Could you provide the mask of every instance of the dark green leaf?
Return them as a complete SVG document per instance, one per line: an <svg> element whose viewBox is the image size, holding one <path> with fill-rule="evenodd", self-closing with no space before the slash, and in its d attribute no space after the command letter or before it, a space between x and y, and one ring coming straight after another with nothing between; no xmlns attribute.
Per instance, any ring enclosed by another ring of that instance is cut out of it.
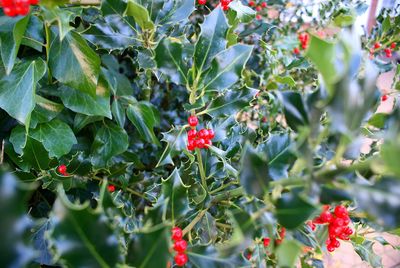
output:
<svg viewBox="0 0 400 268"><path fill-rule="evenodd" d="M36 128L37 124L40 123L45 123L50 121L56 117L63 109L64 108L62 104L59 104L55 102L53 102L38 95L35 96L36 101L36 105L34 110L33 110L30 123L30 127L32 128Z"/></svg>
<svg viewBox="0 0 400 268"><path fill-rule="evenodd" d="M139 25L142 30L143 31L148 30L152 30L155 28L154 24L151 20L148 12L146 8L132 0L128 0L127 5L126 12L125 10L125 15L132 16L137 24Z"/></svg>
<svg viewBox="0 0 400 268"><path fill-rule="evenodd" d="M286 91L281 93L283 98L282 103L284 110L286 121L287 123L293 130L298 131L301 126L306 126L309 124L308 113L306 109L306 106L303 100L302 95L297 92Z"/></svg>
<svg viewBox="0 0 400 268"><path fill-rule="evenodd" d="M360 256L363 261L365 261L373 267L382 267L382 257L374 253L373 246L374 242L366 240L361 244L357 243L353 243L354 249L359 256Z"/></svg>
<svg viewBox="0 0 400 268"><path fill-rule="evenodd" d="M295 267L295 265L301 252L301 246L297 241L293 240L284 240L282 244L280 245L279 246L276 253L279 267L286 268Z"/></svg>

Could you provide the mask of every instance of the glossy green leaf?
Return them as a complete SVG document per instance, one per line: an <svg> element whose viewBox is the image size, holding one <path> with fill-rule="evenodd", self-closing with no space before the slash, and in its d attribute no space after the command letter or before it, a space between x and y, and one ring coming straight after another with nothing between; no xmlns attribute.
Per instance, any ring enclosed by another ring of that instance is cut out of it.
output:
<svg viewBox="0 0 400 268"><path fill-rule="evenodd" d="M128 135L124 129L116 125L110 121L105 121L103 126L98 130L94 139L91 150L91 161L93 165L100 167L104 167L108 165L112 157L122 153L126 151L128 147Z"/></svg>
<svg viewBox="0 0 400 268"><path fill-rule="evenodd" d="M142 30L142 31L147 30L153 30L155 27L154 23L151 20L148 12L146 8L136 2L132 0L128 0L127 5L126 12L125 10L125 15L130 16L132 16L137 24L139 25Z"/></svg>
<svg viewBox="0 0 400 268"><path fill-rule="evenodd" d="M29 16L23 17L19 17L13 18L5 16L0 16L0 45L1 58L5 68L7 74L10 74L14 66L21 42L26 31L29 20Z"/></svg>
<svg viewBox="0 0 400 268"><path fill-rule="evenodd" d="M104 20L99 20L92 24L90 28L83 33L83 35L88 41L97 46L97 48L105 49L110 50L122 50L131 47L141 45L137 36L137 32L128 24L121 20L120 16L112 15L104 16Z"/></svg>
<svg viewBox="0 0 400 268"><path fill-rule="evenodd" d="M180 84L187 84L187 79L188 67L184 59L185 58L183 45L188 42L184 42L180 39L176 38L166 38L160 42L156 49L156 55L155 60L160 71L168 77L173 83Z"/></svg>
<svg viewBox="0 0 400 268"><path fill-rule="evenodd" d="M27 126L29 125L31 114L35 106L35 93L38 81L44 76L46 69L44 61L40 59L30 62L23 62L15 66L10 75L2 77L0 81L0 107L5 110L8 114Z"/></svg>
<svg viewBox="0 0 400 268"><path fill-rule="evenodd" d="M119 254L120 252L117 238L114 234L110 226L102 219L102 215L98 212L93 211L89 208L81 208L71 207L66 196L57 200L53 210L52 217L54 220L54 226L50 231L50 235L53 246L58 254L60 263L66 266L73 267L114 267L119 260Z"/></svg>
<svg viewBox="0 0 400 268"><path fill-rule="evenodd" d="M278 262L278 266L284 268L294 267L296 263L301 252L302 247L301 246L297 241L293 240L284 240L282 244L280 245L279 246L276 252Z"/></svg>
<svg viewBox="0 0 400 268"><path fill-rule="evenodd" d="M143 232L138 233L130 242L128 248L127 264L139 268L167 267L167 263L170 257L170 254L168 250L169 246L170 236L170 228L167 226L162 226L154 230Z"/></svg>
<svg viewBox="0 0 400 268"><path fill-rule="evenodd" d="M224 14L221 7L217 7L207 16L206 16L204 21L201 25L201 33L198 41L195 46L194 59L194 63L198 73L201 73L208 68L210 64L212 59L220 52L225 49L227 43L225 39L226 34L228 29L228 25Z"/></svg>
<svg viewBox="0 0 400 268"><path fill-rule="evenodd" d="M56 119L46 123L39 124L35 129L31 130L30 135L33 138L41 142L48 152L50 157L56 157L58 158L70 152L73 145L77 143L77 141L73 132L69 126L65 123L61 121Z"/></svg>
<svg viewBox="0 0 400 268"><path fill-rule="evenodd" d="M185 133L186 133L184 129L182 128L173 128L169 131L170 132L162 133L163 137L162 141L167 142L166 147L161 155L159 160L157 164L157 166L168 164L174 164L172 160L172 157L179 154L184 150L187 148Z"/></svg>
<svg viewBox="0 0 400 268"><path fill-rule="evenodd" d="M276 82L283 84L286 84L290 86L290 87L294 87L296 84L296 82L294 80L291 76L276 76L275 78Z"/></svg>
<svg viewBox="0 0 400 268"><path fill-rule="evenodd" d="M21 43L22 44L33 48L40 52L44 51L43 50L44 38L43 22L36 16L30 16L26 31L22 40Z"/></svg>
<svg viewBox="0 0 400 268"><path fill-rule="evenodd" d="M310 202L307 198L297 193L288 192L290 193L284 193L281 198L278 199L276 205L276 216L280 224L285 227L289 229L294 229L298 227L306 221L316 210L316 209Z"/></svg>
<svg viewBox="0 0 400 268"><path fill-rule="evenodd" d="M119 126L123 128L125 124L126 119L126 115L125 108L118 99L114 99L111 110L112 112L113 117L117 122Z"/></svg>
<svg viewBox="0 0 400 268"><path fill-rule="evenodd" d="M53 7L49 8L45 7L42 7L44 20L49 25L51 25L56 24L58 28L58 36L60 41L62 41L68 33L74 29L70 24L70 21L77 16L77 14L67 9L62 9L58 7Z"/></svg>
<svg viewBox="0 0 400 268"><path fill-rule="evenodd" d="M236 0L236 1L232 1L229 5L229 12L233 12L236 18L241 22L248 23L255 19L256 11L249 7L241 3L243 2Z"/></svg>
<svg viewBox="0 0 400 268"><path fill-rule="evenodd" d="M110 89L108 84L106 80L100 75L99 81L96 87L96 93L95 98L87 94L67 86L60 86L61 94L61 98L65 106L66 107L75 112L80 113L91 116L104 116L111 119L110 98Z"/></svg>
<svg viewBox="0 0 400 268"><path fill-rule="evenodd" d="M263 197L264 193L268 188L268 184L271 179L269 176L268 163L267 158L263 155L259 153L247 143L245 147L244 146L241 162L241 169L239 177L241 185L245 188L246 192L259 198Z"/></svg>
<svg viewBox="0 0 400 268"><path fill-rule="evenodd" d="M158 113L153 105L147 102L142 101L134 104L130 104L127 109L127 114L128 118L134 125L138 131L142 139L146 140L148 142L152 142L157 145L160 145L158 140L154 133L154 127L159 124L159 117Z"/></svg>
<svg viewBox="0 0 400 268"><path fill-rule="evenodd" d="M284 112L287 124L294 130L298 131L300 127L309 125L309 121L307 109L301 94L297 92L287 91L281 93L283 99L282 104L284 108Z"/></svg>
<svg viewBox="0 0 400 268"><path fill-rule="evenodd" d="M56 37L53 41L50 48L49 57L49 67L52 74L58 81L68 86L80 91L88 94L94 98L96 95L96 88L98 81L100 70L100 57L90 48L86 42L77 32L69 32L61 42Z"/></svg>
<svg viewBox="0 0 400 268"><path fill-rule="evenodd" d="M232 46L218 54L213 60L211 66L209 70L205 75L202 81L203 91L218 91L220 92L230 87L236 83L239 79L242 71L246 63L250 56L251 52L253 48L252 46L238 44L233 46Z"/></svg>
<svg viewBox="0 0 400 268"><path fill-rule="evenodd" d="M354 249L357 254L361 257L361 259L371 265L371 267L382 267L382 257L376 254L373 249L374 242L372 241L365 240L362 244L357 243L353 243Z"/></svg>

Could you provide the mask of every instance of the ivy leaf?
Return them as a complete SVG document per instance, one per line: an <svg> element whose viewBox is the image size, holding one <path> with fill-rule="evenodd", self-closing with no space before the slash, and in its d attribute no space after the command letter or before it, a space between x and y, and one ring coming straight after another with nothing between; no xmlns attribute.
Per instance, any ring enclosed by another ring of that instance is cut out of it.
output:
<svg viewBox="0 0 400 268"><path fill-rule="evenodd" d="M292 192L288 193L284 193L281 198L277 199L276 210L276 216L279 223L283 226L289 229L294 229L298 227L306 221L317 209L304 197L298 193Z"/></svg>
<svg viewBox="0 0 400 268"><path fill-rule="evenodd" d="M100 57L90 48L86 42L78 33L70 32L65 37L61 43L56 37L53 41L50 48L49 57L49 67L52 74L58 81L68 86L94 97L96 96L96 88L100 71Z"/></svg>
<svg viewBox="0 0 400 268"><path fill-rule="evenodd" d="M43 48L44 39L43 22L36 16L30 16L26 31L21 42L21 44L31 47L40 52L42 52Z"/></svg>
<svg viewBox="0 0 400 268"><path fill-rule="evenodd" d="M21 42L26 31L30 16L13 18L5 16L0 16L0 39L1 47L0 45L1 58L3 63L6 70L6 74L9 75L13 69L14 65L19 49Z"/></svg>
<svg viewBox="0 0 400 268"><path fill-rule="evenodd" d="M162 181L162 189L161 196L158 200L158 202L162 202L167 204L167 217L173 219L179 219L187 214L190 209L189 206L188 194L188 190L189 186L184 185L180 176L179 170L175 168L171 175L167 179Z"/></svg>
<svg viewBox="0 0 400 268"><path fill-rule="evenodd" d="M32 113L30 124L31 129L32 128L36 128L37 124L40 123L46 123L50 121L56 117L63 109L64 107L63 105L49 100L38 95L36 95L35 98L36 105Z"/></svg>
<svg viewBox="0 0 400 268"><path fill-rule="evenodd" d="M269 174L268 167L268 162L265 156L257 152L251 145L247 143L244 147L241 162L242 167L239 176L241 185L243 185L247 193L255 196L259 198L263 198L264 192L268 187L268 184L271 179L268 174Z"/></svg>
<svg viewBox="0 0 400 268"><path fill-rule="evenodd" d="M109 164L112 157L122 153L126 151L128 147L128 135L124 129L116 125L110 121L105 121L103 126L97 131L94 141L92 145L91 154L91 161L94 166L99 167L104 167Z"/></svg>
<svg viewBox="0 0 400 268"><path fill-rule="evenodd" d="M61 198L57 200L54 206L52 217L54 220L54 224L49 232L52 243L63 265L71 267L115 267L119 260L119 254L120 254L117 237L113 234L113 230L105 222L101 213L93 211L85 206L79 207L71 205L64 193Z"/></svg>
<svg viewBox="0 0 400 268"><path fill-rule="evenodd" d="M125 10L125 15L132 16L137 24L139 25L142 30L142 31L149 30L154 30L155 26L153 22L151 20L147 9L141 5L131 0L128 0L127 5L126 12Z"/></svg>
<svg viewBox="0 0 400 268"><path fill-rule="evenodd" d="M281 267L295 267L296 262L301 252L302 248L300 244L294 240L284 240L282 244L277 248L276 254L278 262L278 266Z"/></svg>
<svg viewBox="0 0 400 268"><path fill-rule="evenodd" d="M242 71L246 63L250 56L253 46L238 44L228 48L220 53L213 59L210 70L205 74L202 83L204 91L218 91L220 92L228 88L234 84L239 80Z"/></svg>
<svg viewBox="0 0 400 268"><path fill-rule="evenodd" d="M155 60L160 71L168 77L173 83L178 84L186 84L187 80L188 66L184 61L185 55L184 51L183 44L188 42L182 42L182 40L177 38L166 38L160 42L155 51L156 53Z"/></svg>
<svg viewBox="0 0 400 268"><path fill-rule="evenodd" d="M225 92L221 95L211 101L208 107L201 113L205 113L210 115L214 117L225 117L228 115L236 114L241 110L250 105L250 102L254 97L257 92L258 91L252 88L245 87L240 90L229 90Z"/></svg>
<svg viewBox="0 0 400 268"><path fill-rule="evenodd" d="M307 126L309 123L308 115L304 101L301 95L297 92L290 91L286 91L281 93L282 99L282 104L284 108L284 112L286 120L288 124L293 130L298 131L301 126Z"/></svg>
<svg viewBox="0 0 400 268"><path fill-rule="evenodd" d="M160 123L159 115L153 105L147 102L143 101L141 102L133 103L128 106L127 110L127 114L128 118L134 125L138 131L142 139L146 140L147 142L151 142L159 146L161 146L157 138L154 133L153 128Z"/></svg>
<svg viewBox="0 0 400 268"><path fill-rule="evenodd" d="M0 107L6 111L11 116L27 126L28 127L29 125L31 114L35 106L35 93L38 81L44 76L46 69L45 63L42 59L38 59L31 62L23 62L15 66L10 75L2 77L0 81Z"/></svg>
<svg viewBox="0 0 400 268"><path fill-rule="evenodd" d="M123 128L125 124L126 118L125 108L124 107L119 100L115 99L114 99L111 110L114 118L117 122L120 127Z"/></svg>
<svg viewBox="0 0 400 268"><path fill-rule="evenodd" d="M110 50L122 50L131 47L140 45L137 36L137 32L128 24L123 21L119 15L108 15L92 24L89 29L84 32L83 35L88 41L95 45L99 48Z"/></svg>
<svg viewBox="0 0 400 268"><path fill-rule="evenodd" d="M59 158L64 155L69 153L73 145L77 143L77 141L73 132L69 126L65 123L57 119L47 123L40 124L30 132L31 137L41 142L48 152L50 157L55 157Z"/></svg>
<svg viewBox="0 0 400 268"><path fill-rule="evenodd" d="M98 83L96 87L96 93L95 98L87 94L69 87L65 86L60 86L61 94L61 99L66 107L70 109L75 112L91 116L104 116L111 119L110 100L110 90L109 86L107 82L101 74Z"/></svg>
<svg viewBox="0 0 400 268"><path fill-rule="evenodd" d="M293 164L296 159L292 151L294 143L290 138L289 134L271 134L267 141L261 145L260 149L266 153L268 161L269 174L273 180L276 180L288 177L288 168Z"/></svg>
<svg viewBox="0 0 400 268"><path fill-rule="evenodd" d="M167 267L167 263L170 257L170 254L168 250L169 246L170 236L170 226L163 226L151 231L145 231L141 232L134 236L130 243L128 248L127 263L132 266L139 268Z"/></svg>
<svg viewBox="0 0 400 268"><path fill-rule="evenodd" d="M194 64L197 69L197 73L201 73L208 68L211 61L218 53L225 49L227 43L225 39L226 34L228 29L228 25L224 14L221 7L217 7L206 17L201 27L201 33L199 38L195 46L194 59Z"/></svg>

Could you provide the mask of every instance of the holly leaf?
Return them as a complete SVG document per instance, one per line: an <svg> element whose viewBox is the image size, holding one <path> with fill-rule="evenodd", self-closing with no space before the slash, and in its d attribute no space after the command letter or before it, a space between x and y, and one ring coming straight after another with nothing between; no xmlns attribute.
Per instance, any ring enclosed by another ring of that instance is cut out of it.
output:
<svg viewBox="0 0 400 268"><path fill-rule="evenodd" d="M111 158L126 151L128 148L128 136L125 130L117 125L110 121L105 121L103 126L97 131L91 150L91 161L94 166L99 167L104 167L109 165Z"/></svg>
<svg viewBox="0 0 400 268"><path fill-rule="evenodd" d="M0 16L0 48L1 58L7 74L8 75L10 74L14 66L21 42L26 31L30 16L20 17L13 18L5 16Z"/></svg>
<svg viewBox="0 0 400 268"><path fill-rule="evenodd" d="M65 194L61 194L59 189L60 198L56 200L51 216L54 221L52 228L49 232L49 236L56 251L59 258L59 262L66 266L73 267L115 267L119 260L120 251L117 238L114 234L112 229L104 219L104 215L98 211L91 210L87 205L83 206L72 205Z"/></svg>
<svg viewBox="0 0 400 268"><path fill-rule="evenodd" d="M96 21L95 23L91 24L90 28L85 31L83 35L88 41L95 45L99 48L110 50L123 50L127 48L140 45L140 43L137 36L137 32L130 25L123 21L119 15L108 15L103 18Z"/></svg>
<svg viewBox="0 0 400 268"><path fill-rule="evenodd" d="M50 8L46 7L42 7L43 15L45 22L49 25L55 24L58 26L59 40L62 41L68 33L74 29L70 24L70 22L82 11L79 9L75 9L76 12L72 12L71 10L66 9L62 9L57 6L54 6ZM41 0L41 4L43 4L42 2Z"/></svg>
<svg viewBox="0 0 400 268"><path fill-rule="evenodd" d="M69 153L73 145L77 143L77 141L73 132L69 126L65 123L57 119L50 122L40 124L34 129L30 131L30 136L35 139L42 143L45 148L49 153L49 157L55 157L59 158L64 155Z"/></svg>
<svg viewBox="0 0 400 268"><path fill-rule="evenodd" d="M171 158L180 153L187 148L186 142L185 135L183 135L184 131L184 128L177 128L173 127L169 132L162 133L163 137L162 141L166 142L168 144L167 145L162 154L157 164L157 167L161 165L170 164L174 164Z"/></svg>
<svg viewBox="0 0 400 268"><path fill-rule="evenodd" d="M34 61L19 63L8 76L3 76L0 82L0 107L6 111L11 116L27 126L28 127L29 125L31 114L35 106L35 93L38 82L45 74L46 68L44 61L40 58Z"/></svg>
<svg viewBox="0 0 400 268"><path fill-rule="evenodd" d="M282 244L277 248L276 255L278 262L278 266L281 267L295 267L295 265L301 252L302 247L301 246L297 241L293 240L284 240Z"/></svg>
<svg viewBox="0 0 400 268"><path fill-rule="evenodd" d="M235 18L244 23L249 23L255 19L256 11L249 7L250 6L243 5L241 1L232 1L229 5L229 9L228 14L233 13Z"/></svg>
<svg viewBox="0 0 400 268"><path fill-rule="evenodd" d="M150 231L144 230L133 237L129 244L128 251L127 260L127 264L139 268L166 267L169 259L170 258L170 254L168 250L169 246L170 236L170 226L162 226L157 228L154 228Z"/></svg>
<svg viewBox="0 0 400 268"><path fill-rule="evenodd" d="M149 30L154 30L155 26L153 22L151 20L147 9L138 3L135 2L131 0L128 0L126 10L124 14L128 16L132 16L137 24L139 25L142 30L142 31Z"/></svg>
<svg viewBox="0 0 400 268"><path fill-rule="evenodd" d="M276 216L279 223L283 226L289 229L294 229L298 227L304 223L316 210L316 209L307 198L303 196L298 193L293 192L283 193L282 197L277 200L276 207Z"/></svg>
<svg viewBox="0 0 400 268"><path fill-rule="evenodd" d="M100 72L100 58L88 45L81 35L75 32L69 32L62 41L56 38L52 42L49 54L49 67L52 74L58 81L68 86L94 97L96 97L96 88Z"/></svg>
<svg viewBox="0 0 400 268"><path fill-rule="evenodd" d="M142 139L148 142L151 142L159 146L161 146L157 138L154 133L154 127L158 125L160 121L158 113L152 104L144 101L141 102L133 103L128 106L127 110L127 114L128 118L134 125L138 131Z"/></svg>
<svg viewBox="0 0 400 268"><path fill-rule="evenodd" d="M287 124L294 130L297 131L303 126L308 126L309 122L308 114L306 106L302 97L298 92L288 91L280 93L282 97L282 104L284 108L284 112Z"/></svg>
<svg viewBox="0 0 400 268"><path fill-rule="evenodd" d="M197 73L201 73L208 68L210 64L212 59L220 52L225 49L227 41L225 39L228 28L228 25L224 14L221 7L217 7L207 16L206 16L204 21L201 25L201 33L199 38L195 46L194 57L194 64L197 69Z"/></svg>
<svg viewBox="0 0 400 268"><path fill-rule="evenodd" d="M210 69L206 73L202 81L202 91L218 91L220 92L228 88L236 83L239 79L244 66L249 58L253 48L253 46L239 44L232 46L218 54L213 60Z"/></svg>
<svg viewBox="0 0 400 268"><path fill-rule="evenodd" d="M188 67L185 61L186 56L184 52L184 44L188 44L186 40L182 41L182 39L174 38L165 38L160 42L155 51L156 53L155 60L160 71L168 77L173 83L178 84L187 84L187 79Z"/></svg>
<svg viewBox="0 0 400 268"><path fill-rule="evenodd" d="M205 110L201 112L201 114L205 113L210 115L214 117L225 117L228 115L237 114L241 110L250 105L250 102L254 97L257 92L258 91L252 88L245 87L240 90L229 90L220 95L211 101L209 105Z"/></svg>
<svg viewBox="0 0 400 268"><path fill-rule="evenodd" d="M161 196L158 200L158 202L162 202L167 204L167 209L166 213L167 218L174 220L175 219L179 219L184 216L189 212L190 208L189 209L188 190L189 186L184 185L180 176L179 171L176 167L168 178L162 181L162 187Z"/></svg>
<svg viewBox="0 0 400 268"><path fill-rule="evenodd" d="M374 243L373 241L365 240L361 243L362 244L352 242L355 251L361 258L364 261L371 265L371 267L382 267L382 257L374 253L373 247Z"/></svg>

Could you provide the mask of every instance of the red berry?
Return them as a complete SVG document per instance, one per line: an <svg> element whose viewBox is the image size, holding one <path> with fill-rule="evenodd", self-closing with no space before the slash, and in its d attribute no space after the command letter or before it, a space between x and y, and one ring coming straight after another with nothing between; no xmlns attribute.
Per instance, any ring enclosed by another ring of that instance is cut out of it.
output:
<svg viewBox="0 0 400 268"><path fill-rule="evenodd" d="M286 228L285 227L281 227L281 229L279 233L280 239L283 240L284 236L285 238Z"/></svg>
<svg viewBox="0 0 400 268"><path fill-rule="evenodd" d="M30 4L33 5L37 5L39 2L39 0L30 0Z"/></svg>
<svg viewBox="0 0 400 268"><path fill-rule="evenodd" d="M195 147L199 148L200 149L204 148L205 146L205 140L203 139L199 139L195 141Z"/></svg>
<svg viewBox="0 0 400 268"><path fill-rule="evenodd" d="M268 247L268 246L270 243L270 238L266 237L264 238L263 239L263 243L264 247Z"/></svg>
<svg viewBox="0 0 400 268"><path fill-rule="evenodd" d="M301 47L303 48L301 49L306 49L307 48L307 44L306 43L302 43Z"/></svg>
<svg viewBox="0 0 400 268"><path fill-rule="evenodd" d="M229 8L229 6L227 5L222 5L222 9L225 11L227 11Z"/></svg>
<svg viewBox="0 0 400 268"><path fill-rule="evenodd" d="M251 6L255 6L255 2L253 1L249 1L248 5Z"/></svg>
<svg viewBox="0 0 400 268"><path fill-rule="evenodd" d="M308 221L307 224L311 229L313 231L315 231L316 227L316 226L312 221Z"/></svg>
<svg viewBox="0 0 400 268"><path fill-rule="evenodd" d="M188 121L189 125L193 127L197 126L198 122L198 118L195 116L190 116L188 119Z"/></svg>
<svg viewBox="0 0 400 268"><path fill-rule="evenodd" d="M390 47L393 49L397 48L396 47L396 43L394 43L396 42L392 43Z"/></svg>
<svg viewBox="0 0 400 268"><path fill-rule="evenodd" d="M262 10L262 7L261 6L257 6L256 8L256 12L257 10L258 12Z"/></svg>
<svg viewBox="0 0 400 268"><path fill-rule="evenodd" d="M198 138L205 139L209 138L208 137L208 130L206 129L201 129L198 133Z"/></svg>
<svg viewBox="0 0 400 268"><path fill-rule="evenodd" d="M28 14L29 14L30 8L30 6L28 5L22 4L16 7L16 11L18 15L24 16Z"/></svg>
<svg viewBox="0 0 400 268"><path fill-rule="evenodd" d="M208 139L203 140L206 142L204 144L205 148L207 148L212 145L212 141Z"/></svg>
<svg viewBox="0 0 400 268"><path fill-rule="evenodd" d="M344 222L345 221L341 218L336 218L332 220L332 224L335 226L341 227L345 225Z"/></svg>
<svg viewBox="0 0 400 268"><path fill-rule="evenodd" d="M327 249L329 252L333 252L335 250L335 246L334 248L330 243L327 247Z"/></svg>
<svg viewBox="0 0 400 268"><path fill-rule="evenodd" d="M108 191L111 193L115 191L115 189L116 189L114 185L108 185Z"/></svg>
<svg viewBox="0 0 400 268"><path fill-rule="evenodd" d="M320 217L318 217L314 219L313 222L313 223L318 224L323 224L324 223Z"/></svg>
<svg viewBox="0 0 400 268"><path fill-rule="evenodd" d="M348 214L346 207L342 205L339 205L335 207L334 212L335 215L340 218L345 218L349 215Z"/></svg>
<svg viewBox="0 0 400 268"><path fill-rule="evenodd" d="M187 242L184 240L179 240L175 242L173 246L174 250L178 252L184 252L186 250L187 246Z"/></svg>
<svg viewBox="0 0 400 268"><path fill-rule="evenodd" d="M225 6L229 5L231 1L229 0L220 0L221 5Z"/></svg>
<svg viewBox="0 0 400 268"><path fill-rule="evenodd" d="M187 134L188 136L189 141L190 139L194 139L196 137L197 133L198 132L194 129L190 129Z"/></svg>
<svg viewBox="0 0 400 268"><path fill-rule="evenodd" d="M16 10L15 6L10 6L12 7L5 6L4 8L3 6L3 11L5 15L10 17L14 17L18 15Z"/></svg>
<svg viewBox="0 0 400 268"><path fill-rule="evenodd" d="M321 213L320 216L321 219L323 223L328 223L332 221L333 219L333 218L332 214L328 211L325 211Z"/></svg>
<svg viewBox="0 0 400 268"><path fill-rule="evenodd" d="M174 259L177 266L183 266L187 263L188 259L187 255L184 253L179 253L175 255Z"/></svg>
<svg viewBox="0 0 400 268"><path fill-rule="evenodd" d="M16 0L14 1L16 6L26 5L30 5L30 0Z"/></svg>
<svg viewBox="0 0 400 268"><path fill-rule="evenodd" d="M195 145L195 140L192 140L192 139L188 141L187 149L190 151L193 151L194 150L196 146Z"/></svg>
<svg viewBox="0 0 400 268"><path fill-rule="evenodd" d="M335 237L339 235L341 233L342 229L341 227L337 226L330 225L328 229L329 231L329 236Z"/></svg>
<svg viewBox="0 0 400 268"><path fill-rule="evenodd" d="M322 208L323 211L328 211L330 209L330 205L323 205Z"/></svg>
<svg viewBox="0 0 400 268"><path fill-rule="evenodd" d="M58 166L57 170L60 174L65 175L67 173L67 169L66 165L62 165Z"/></svg>
<svg viewBox="0 0 400 268"><path fill-rule="evenodd" d="M198 4L201 5L205 5L206 4L206 0L198 0Z"/></svg>
<svg viewBox="0 0 400 268"><path fill-rule="evenodd" d="M5 7L10 7L14 5L14 1L12 0L2 0L1 3L2 6Z"/></svg>
<svg viewBox="0 0 400 268"><path fill-rule="evenodd" d="M352 235L353 234L353 230L349 227L345 227L342 232L347 235Z"/></svg>
<svg viewBox="0 0 400 268"><path fill-rule="evenodd" d="M379 49L381 46L382 45L378 42L377 41L374 45L375 50L376 49Z"/></svg>
<svg viewBox="0 0 400 268"><path fill-rule="evenodd" d="M174 227L173 229L172 227L172 234L171 236L172 240L177 241L181 240L183 236L183 234L182 229L178 227Z"/></svg>
<svg viewBox="0 0 400 268"><path fill-rule="evenodd" d="M247 259L250 260L252 256L252 253L250 252L248 252L246 256Z"/></svg>
<svg viewBox="0 0 400 268"><path fill-rule="evenodd" d="M215 137L215 133L214 133L213 129L207 129L208 135L207 139L208 138L209 139L213 139Z"/></svg>
<svg viewBox="0 0 400 268"><path fill-rule="evenodd" d="M340 233L338 236L339 239L344 240L349 240L350 239L348 235L344 233Z"/></svg>
<svg viewBox="0 0 400 268"><path fill-rule="evenodd" d="M336 239L331 239L330 244L332 246L336 248L340 247L340 242Z"/></svg>
<svg viewBox="0 0 400 268"><path fill-rule="evenodd" d="M259 14L257 14L256 17L257 20L262 20L262 16Z"/></svg>
<svg viewBox="0 0 400 268"><path fill-rule="evenodd" d="M293 49L293 53L297 55L300 54L300 49L297 47Z"/></svg>
<svg viewBox="0 0 400 268"><path fill-rule="evenodd" d="M266 2L262 2L261 5L262 8L266 8L267 7L267 3Z"/></svg>

